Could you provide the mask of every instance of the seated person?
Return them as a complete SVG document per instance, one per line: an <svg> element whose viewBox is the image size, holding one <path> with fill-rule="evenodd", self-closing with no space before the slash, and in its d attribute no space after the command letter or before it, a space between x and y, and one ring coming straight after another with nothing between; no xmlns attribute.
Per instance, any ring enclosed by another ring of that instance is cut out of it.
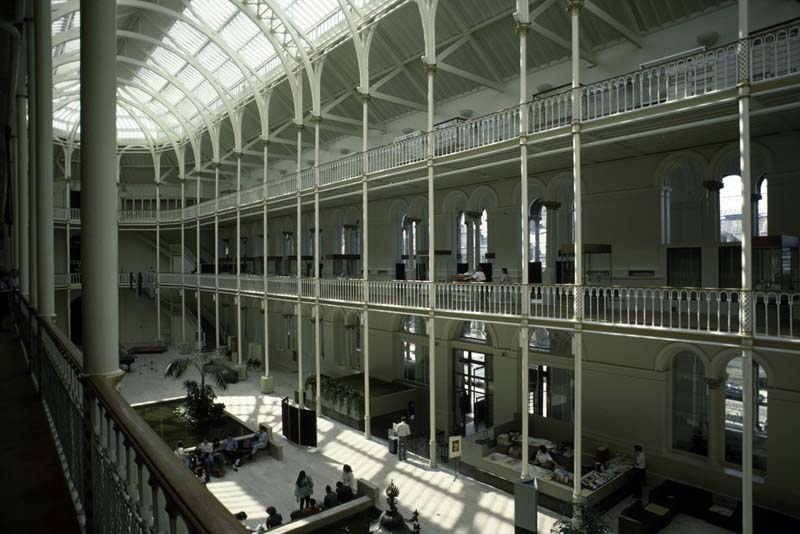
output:
<svg viewBox="0 0 800 534"><path fill-rule="evenodd" d="M540 445L536 453L534 461L535 464L546 469L552 470L556 465L554 460L544 445Z"/></svg>
<svg viewBox="0 0 800 534"><path fill-rule="evenodd" d="M258 534L262 534L267 531L278 526L282 525L282 515L278 513L275 507L270 506L266 508L267 517L265 522L257 527L256 531Z"/></svg>
<svg viewBox="0 0 800 534"><path fill-rule="evenodd" d="M482 267L480 265L475 271L466 273L459 275L455 275L454 279L455 281L470 282L486 282L486 277Z"/></svg>
<svg viewBox="0 0 800 534"><path fill-rule="evenodd" d="M189 457L185 450L183 441L179 440L176 445L176 449L174 450L174 454L183 462L184 462L187 467L192 467L190 464Z"/></svg>
<svg viewBox="0 0 800 534"><path fill-rule="evenodd" d="M522 455L522 448L520 444L515 443L509 446L508 452L508 456L517 459L521 459Z"/></svg>
<svg viewBox="0 0 800 534"><path fill-rule="evenodd" d="M302 510L302 516L308 516L313 515L321 512L322 508L316 504L315 499L311 498L308 501L308 506Z"/></svg>
<svg viewBox="0 0 800 534"><path fill-rule="evenodd" d="M199 451L199 455L200 459L204 462L209 469L213 467L214 460L213 457L213 446L211 442L209 442L208 438L204 437L200 444L196 445L196 451Z"/></svg>
<svg viewBox="0 0 800 534"><path fill-rule="evenodd" d="M337 494L332 490L330 485L326 485L325 490L325 495L323 501L323 506L325 509L329 509L339 504L339 500Z"/></svg>
<svg viewBox="0 0 800 534"><path fill-rule="evenodd" d="M232 464L235 471L238 471L239 456L238 453L238 442L233 438L231 434L228 434L221 446L221 451L223 458L226 463Z"/></svg>
<svg viewBox="0 0 800 534"><path fill-rule="evenodd" d="M195 475L203 484L207 484L210 480L210 476L209 472L199 454L195 452L193 465L194 463L193 471Z"/></svg>
<svg viewBox="0 0 800 534"><path fill-rule="evenodd" d="M353 492L351 487L345 485L339 480L336 484L336 492L338 499L340 503L346 502L352 500L355 496Z"/></svg>
<svg viewBox="0 0 800 534"><path fill-rule="evenodd" d="M257 439L252 443L251 458L260 450L267 450L270 446L267 428L263 424L259 424L259 430L257 434Z"/></svg>

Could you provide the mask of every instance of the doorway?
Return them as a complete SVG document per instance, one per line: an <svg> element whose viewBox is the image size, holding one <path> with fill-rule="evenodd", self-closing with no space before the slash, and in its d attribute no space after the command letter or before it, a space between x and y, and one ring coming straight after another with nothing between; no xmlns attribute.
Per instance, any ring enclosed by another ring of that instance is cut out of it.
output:
<svg viewBox="0 0 800 534"><path fill-rule="evenodd" d="M493 383L491 355L481 352L457 348L454 352L454 408L456 432L464 436L468 436L492 426L493 422Z"/></svg>

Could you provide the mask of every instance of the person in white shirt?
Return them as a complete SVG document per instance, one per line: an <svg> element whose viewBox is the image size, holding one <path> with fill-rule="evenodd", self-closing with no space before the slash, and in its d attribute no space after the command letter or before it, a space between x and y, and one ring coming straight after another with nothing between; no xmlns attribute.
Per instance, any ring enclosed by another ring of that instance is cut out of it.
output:
<svg viewBox="0 0 800 534"><path fill-rule="evenodd" d="M343 467L342 479L341 481L344 486L348 486L351 490L353 495L357 495L357 483L352 470L351 466L344 464Z"/></svg>
<svg viewBox="0 0 800 534"><path fill-rule="evenodd" d="M478 267L472 274L469 278L471 282L485 282L486 280L486 276L483 271L483 267Z"/></svg>
<svg viewBox="0 0 800 534"><path fill-rule="evenodd" d="M410 434L411 433L410 428L405 417L402 417L400 422L396 425L396 434L398 438L398 459L402 461L407 459L407 441Z"/></svg>
<svg viewBox="0 0 800 534"><path fill-rule="evenodd" d="M540 445L535 456L535 464L541 467L549 469L553 469L555 466L555 461L547 450L547 449L544 445Z"/></svg>
<svg viewBox="0 0 800 534"><path fill-rule="evenodd" d="M642 489L646 482L646 461L645 454L642 446L637 444L634 448L633 477L633 493L635 498L640 499L642 498Z"/></svg>

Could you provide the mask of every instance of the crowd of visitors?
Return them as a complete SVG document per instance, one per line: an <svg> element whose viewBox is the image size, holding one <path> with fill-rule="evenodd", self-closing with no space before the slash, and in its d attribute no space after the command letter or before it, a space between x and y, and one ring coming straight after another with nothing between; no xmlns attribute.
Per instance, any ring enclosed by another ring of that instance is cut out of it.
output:
<svg viewBox="0 0 800 534"><path fill-rule="evenodd" d="M343 465L341 480L336 482L334 491L331 485L326 485L324 495L321 504L313 497L314 489L314 480L304 471L300 471L294 485L294 492L299 508L290 513L290 521L313 515L332 508L355 498L357 485L352 469L349 465ZM283 518L273 505L266 509L267 515L266 521L258 526L254 531L260 534L282 524Z"/></svg>

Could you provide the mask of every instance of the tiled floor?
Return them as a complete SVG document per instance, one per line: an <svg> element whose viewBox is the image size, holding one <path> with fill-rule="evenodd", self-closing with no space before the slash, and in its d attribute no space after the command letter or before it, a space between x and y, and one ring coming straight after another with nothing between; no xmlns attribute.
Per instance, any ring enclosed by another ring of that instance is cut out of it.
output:
<svg viewBox="0 0 800 534"><path fill-rule="evenodd" d="M275 394L260 395L259 372L250 372L248 380L230 386L226 391L218 393L227 410L254 428L261 421L273 426L276 441L284 446L284 459L281 463L264 455L236 472L229 470L224 478L212 479L209 488L231 512L246 511L251 527L264 519L266 506L273 505L287 518L296 505L292 486L299 470L304 469L315 482L314 496L321 500L325 486L339 480L342 464L351 464L357 478L363 478L383 489L392 479L400 489L400 508L408 517L415 508L421 513L423 531L430 534L513 533L514 496L463 476L455 477L448 469L430 470L424 460L412 457L408 463L400 463L387 450L385 443L375 439L366 441L361 433L325 418L319 418L319 444L318 448L301 448L279 436L281 427L280 398L292 394L297 385L297 373L273 369ZM163 370L176 353L171 352L162 355L141 356L121 384L121 392L131 404L183 395L180 380L164 379ZM726 532L686 516L678 516L664 532L675 534L707 533L712 534ZM538 521L539 532L548 533L559 515L540 507ZM618 515L632 500L627 499L608 512L608 523L616 527Z"/></svg>

